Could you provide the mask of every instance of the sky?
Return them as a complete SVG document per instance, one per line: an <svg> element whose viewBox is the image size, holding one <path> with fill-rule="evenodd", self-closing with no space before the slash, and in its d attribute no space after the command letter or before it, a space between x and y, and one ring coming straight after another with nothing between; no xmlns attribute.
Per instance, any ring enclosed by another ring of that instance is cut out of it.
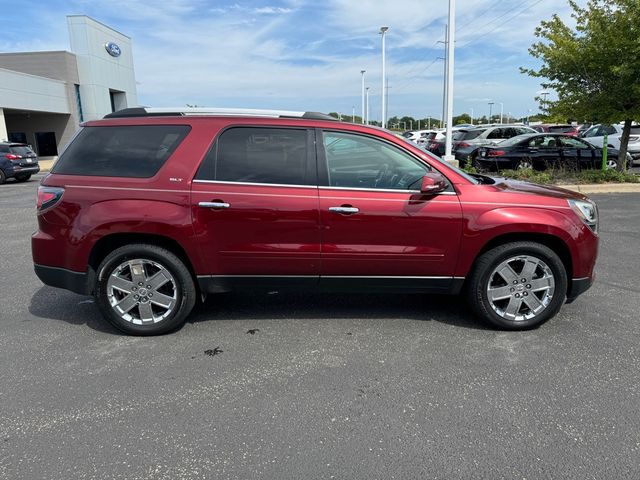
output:
<svg viewBox="0 0 640 480"><path fill-rule="evenodd" d="M370 89L370 118L381 119L381 26L389 26L386 41L389 116L440 117L442 110L443 68L444 31L448 13L446 0L278 0L250 1L176 0L0 0L3 22L0 38L0 52L70 50L65 14L86 14L132 37L139 104L149 106L183 106L265 108L342 113L347 116L361 113L361 70L366 70L365 80ZM454 90L454 115L473 111L476 117L489 114L489 102L494 102L493 114L501 109L518 117L537 112L536 94L541 91L539 80L521 74L519 68L538 65L528 54L528 47L535 41L534 28L555 13L570 23L570 9L566 0L457 0Z"/></svg>

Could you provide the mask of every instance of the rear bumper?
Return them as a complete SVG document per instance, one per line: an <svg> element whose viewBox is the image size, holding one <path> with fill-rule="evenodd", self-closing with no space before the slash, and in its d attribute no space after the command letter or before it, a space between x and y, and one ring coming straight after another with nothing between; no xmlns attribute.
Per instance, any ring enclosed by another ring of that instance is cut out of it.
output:
<svg viewBox="0 0 640 480"><path fill-rule="evenodd" d="M26 166L12 165L11 167L3 169L7 178L11 178L17 175L32 175L37 173L41 170L39 164L35 164L32 166Z"/></svg>
<svg viewBox="0 0 640 480"><path fill-rule="evenodd" d="M594 277L588 277L582 278L573 279L571 283L571 287L569 292L567 292L567 298L566 303L570 303L574 301L577 297L588 290L592 285L594 281Z"/></svg>
<svg viewBox="0 0 640 480"><path fill-rule="evenodd" d="M88 281L89 275L85 272L78 272L58 267L53 267L34 264L35 272L39 279L45 284L53 287L65 289L83 295L89 295L92 293Z"/></svg>

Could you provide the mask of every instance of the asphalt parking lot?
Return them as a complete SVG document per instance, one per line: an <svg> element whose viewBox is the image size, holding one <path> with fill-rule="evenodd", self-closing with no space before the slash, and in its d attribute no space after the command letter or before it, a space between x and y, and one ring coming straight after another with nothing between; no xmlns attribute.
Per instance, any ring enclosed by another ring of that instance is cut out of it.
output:
<svg viewBox="0 0 640 480"><path fill-rule="evenodd" d="M36 227L34 201L37 180L24 184L8 183L0 187L2 264L0 326L0 479L116 478L120 479L249 478L489 478L636 479L640 477L640 290L637 279L640 238L640 194L597 195L601 218L601 246L596 285L547 324L534 331L514 333L491 330L476 321L456 298L406 295L227 295L209 299L180 332L161 337L141 338L121 336L103 322L91 298L43 286L32 272L29 237Z"/></svg>

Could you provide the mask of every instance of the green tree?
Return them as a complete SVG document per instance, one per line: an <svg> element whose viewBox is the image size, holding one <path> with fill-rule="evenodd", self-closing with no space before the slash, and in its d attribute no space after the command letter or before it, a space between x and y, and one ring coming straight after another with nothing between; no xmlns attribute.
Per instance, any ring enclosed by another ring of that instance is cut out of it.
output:
<svg viewBox="0 0 640 480"><path fill-rule="evenodd" d="M640 117L640 44L638 40L640 32L640 2L636 0L589 0L585 7L580 7L574 0L569 0L576 28L568 26L556 15L536 28L535 35L541 39L530 47L529 52L535 58L541 60L542 64L538 69L522 68L522 72L534 77L546 79L541 86L554 90L558 96L557 100L539 100L546 115L555 118L586 118L603 123L616 123L623 119L624 125L620 145L619 158L625 160L630 132L633 119ZM617 168L624 169L625 161L620 161Z"/></svg>
<svg viewBox="0 0 640 480"><path fill-rule="evenodd" d="M469 114L464 113L458 116L454 116L453 119L453 123L454 125L463 124L467 124L471 123L471 118Z"/></svg>

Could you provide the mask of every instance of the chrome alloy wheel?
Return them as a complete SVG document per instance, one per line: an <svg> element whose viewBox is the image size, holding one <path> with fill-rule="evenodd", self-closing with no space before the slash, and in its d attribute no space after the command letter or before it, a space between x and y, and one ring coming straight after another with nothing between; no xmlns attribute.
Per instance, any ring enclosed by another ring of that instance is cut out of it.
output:
<svg viewBox="0 0 640 480"><path fill-rule="evenodd" d="M521 321L528 320L538 315L545 310L552 301L555 288L555 280L552 270L541 259L528 255L520 255L506 260L498 265L490 275L487 287L487 296L492 309L502 318L512 321Z"/></svg>
<svg viewBox="0 0 640 480"><path fill-rule="evenodd" d="M123 262L111 272L107 282L107 292L108 300L115 313L125 321L139 325L157 323L168 317L175 310L177 303L177 284L172 274L159 263L146 259L134 259Z"/></svg>

